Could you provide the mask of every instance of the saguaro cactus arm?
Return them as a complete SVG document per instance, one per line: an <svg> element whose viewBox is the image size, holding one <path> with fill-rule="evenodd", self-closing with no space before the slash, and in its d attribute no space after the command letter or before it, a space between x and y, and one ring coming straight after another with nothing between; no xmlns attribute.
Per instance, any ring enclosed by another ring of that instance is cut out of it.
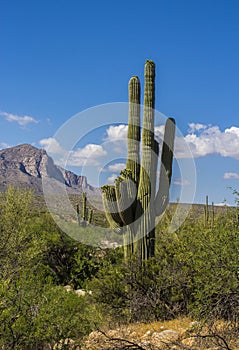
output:
<svg viewBox="0 0 239 350"><path fill-rule="evenodd" d="M121 218L124 225L128 225L134 222L134 212L136 203L137 191L136 185L132 178L132 173L130 170L126 169L122 171L121 171L120 175L115 181L115 188L119 214Z"/></svg>
<svg viewBox="0 0 239 350"><path fill-rule="evenodd" d="M155 203L155 208L156 216L160 216L165 210L169 200L169 190L171 182L172 173L173 153L174 146L175 128L175 120L172 118L168 118L165 125L164 139L162 148L161 159L160 171L159 180L159 188L156 196Z"/></svg>
<svg viewBox="0 0 239 350"><path fill-rule="evenodd" d="M140 162L140 158L139 154L140 148L140 82L138 77L135 76L130 79L128 87L129 93L129 107L128 128L128 132L127 136L128 144L128 153L126 165L126 169L130 170L132 174L132 179L137 185L139 180Z"/></svg>
<svg viewBox="0 0 239 350"><path fill-rule="evenodd" d="M106 185L101 188L102 190L102 196L104 209L108 223L112 229L119 228L123 226L123 222L119 214L118 209L115 186L110 185Z"/></svg>

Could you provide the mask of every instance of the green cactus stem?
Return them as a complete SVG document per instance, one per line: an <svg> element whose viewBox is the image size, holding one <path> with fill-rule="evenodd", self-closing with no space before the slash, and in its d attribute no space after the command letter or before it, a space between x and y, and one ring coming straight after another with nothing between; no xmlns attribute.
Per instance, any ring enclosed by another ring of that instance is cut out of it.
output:
<svg viewBox="0 0 239 350"><path fill-rule="evenodd" d="M119 213L118 214L118 209L116 195L116 191L114 186L110 185L106 185L101 188L102 190L102 197L104 209L106 216L106 218L110 226L110 228L115 229L119 232L122 230L120 229L123 225L123 223Z"/></svg>
<svg viewBox="0 0 239 350"><path fill-rule="evenodd" d="M151 207L151 198L155 198L155 193L151 193L154 187L151 180L155 178L153 171L155 167L154 147L155 149L154 130L154 121L155 87L155 64L151 61L147 60L145 66L144 75L145 79L144 98L144 114L142 136L142 156L140 170L140 176L138 190L137 200L136 217L137 219L141 217L137 231L138 238L137 252L141 259L144 260L148 259L149 255L148 242L149 237L147 233L151 232L151 240L154 240L153 226L152 224L155 220L154 213Z"/></svg>
<svg viewBox="0 0 239 350"><path fill-rule="evenodd" d="M93 215L94 211L95 210L91 209L89 211L88 219L88 223L91 224L92 224L93 219Z"/></svg>
<svg viewBox="0 0 239 350"><path fill-rule="evenodd" d="M212 201L212 227L214 227L215 215L214 201L213 203Z"/></svg>
<svg viewBox="0 0 239 350"><path fill-rule="evenodd" d="M87 199L86 194L84 191L82 194L82 215L81 215L82 217L81 226L85 227L86 226L87 212Z"/></svg>
<svg viewBox="0 0 239 350"><path fill-rule="evenodd" d="M86 221L87 213L87 209L86 205L87 199L86 194L84 191L82 194L82 218L85 222Z"/></svg>
<svg viewBox="0 0 239 350"><path fill-rule="evenodd" d="M80 225L81 219L80 212L80 208L79 204L76 205L77 219L79 225Z"/></svg>
<svg viewBox="0 0 239 350"><path fill-rule="evenodd" d="M172 118L168 118L165 125L164 139L162 148L161 159L160 171L159 180L159 187L155 202L155 206L156 216L162 215L166 208L168 204L169 200L169 190L171 182L172 173L173 153L174 146L175 128L175 120Z"/></svg>
<svg viewBox="0 0 239 350"><path fill-rule="evenodd" d="M87 196L85 192L82 193L81 208L81 213L80 210L80 205L78 204L76 205L76 209L78 224L83 227L86 227L87 225L92 223L93 217L93 209L89 209L87 206Z"/></svg>
<svg viewBox="0 0 239 350"><path fill-rule="evenodd" d="M208 199L208 195L206 195L206 203L204 207L205 221L205 227L209 226L208 225L209 219L209 212Z"/></svg>
<svg viewBox="0 0 239 350"><path fill-rule="evenodd" d="M127 137L128 143L128 155L126 165L126 169L129 169L131 172L133 181L137 184L139 180L140 162L139 152L140 150L140 82L138 77L135 76L130 79L128 87L129 91L129 106L128 129L128 133Z"/></svg>

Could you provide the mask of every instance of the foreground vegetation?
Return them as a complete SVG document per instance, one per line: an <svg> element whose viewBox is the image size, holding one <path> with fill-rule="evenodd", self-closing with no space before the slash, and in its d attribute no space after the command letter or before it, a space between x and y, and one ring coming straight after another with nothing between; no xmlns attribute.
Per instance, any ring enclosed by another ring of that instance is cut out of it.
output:
<svg viewBox="0 0 239 350"><path fill-rule="evenodd" d="M28 192L22 192L10 187L7 193L1 196L0 236L0 349L56 349L56 344L61 344L61 348L67 349L73 346L67 343L74 340L74 347L84 348L83 344L89 333L96 330L106 330L131 325L166 321L185 318L198 322L196 334L201 341L206 328L207 334L221 342L221 348L230 349L238 334L239 300L239 239L236 207L214 213L213 220L205 221L204 214L195 213L193 209L184 224L175 232L169 233L169 224L174 211L173 207L167 211L156 230L156 256L148 260L143 266L133 259L127 265L124 261L122 248L111 250L88 247L70 239L55 224L48 213L31 207L32 195ZM143 345L126 343L118 347L111 342L111 345L104 345L103 349L140 349L144 349ZM79 297L75 292L78 288L93 292ZM66 285L70 285L73 290L67 291Z"/></svg>

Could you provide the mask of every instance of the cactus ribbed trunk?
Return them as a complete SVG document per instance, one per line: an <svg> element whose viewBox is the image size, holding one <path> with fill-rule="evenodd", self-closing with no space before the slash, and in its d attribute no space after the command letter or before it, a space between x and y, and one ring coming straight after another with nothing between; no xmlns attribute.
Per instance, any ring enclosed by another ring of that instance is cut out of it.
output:
<svg viewBox="0 0 239 350"><path fill-rule="evenodd" d="M129 107L128 130L127 138L128 142L128 153L126 165L126 168L130 170L132 174L132 178L137 185L139 180L140 164L140 158L139 154L140 148L140 83L139 78L135 76L130 79L128 89L129 87Z"/></svg>
<svg viewBox="0 0 239 350"><path fill-rule="evenodd" d="M148 60L145 65L144 78L145 78L144 95L144 110L142 136L142 154L140 163L140 82L138 77L132 77L129 82L129 103L128 140L128 156L126 164L126 168L115 181L115 186L106 185L102 187L102 196L106 217L111 228L123 233L125 259L129 260L133 254L139 256L142 262L155 254L155 219L156 215L161 215L167 206L169 198L169 188L171 180L175 129L175 121L171 118L166 121L163 146L162 147L161 162L158 193L156 194L157 171L159 150L159 143L155 140L154 129L155 86L155 65L153 61Z"/></svg>
<svg viewBox="0 0 239 350"><path fill-rule="evenodd" d="M137 218L142 217L137 228L138 247L136 248L137 252L142 260L148 259L149 255L149 251L148 247L149 243L149 239L154 240L154 226L155 218L152 203L156 194L151 192L156 189L152 184L152 178L155 177L153 173L155 160L154 153L155 142L154 137L154 116L155 94L155 64L151 61L147 61L145 65L145 70L144 75L145 79L144 100L144 114L142 136L142 155L140 171L140 177L138 190L136 214ZM142 233L144 233L147 232L147 234L142 237Z"/></svg>
<svg viewBox="0 0 239 350"><path fill-rule="evenodd" d="M119 233L121 231L120 229L123 225L118 209L115 186L107 185L102 187L102 196L105 214L111 228L114 229L118 229Z"/></svg>

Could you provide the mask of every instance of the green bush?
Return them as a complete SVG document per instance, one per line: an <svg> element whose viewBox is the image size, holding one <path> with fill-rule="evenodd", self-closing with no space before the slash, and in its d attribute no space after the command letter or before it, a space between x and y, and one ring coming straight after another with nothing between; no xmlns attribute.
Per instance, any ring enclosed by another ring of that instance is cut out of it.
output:
<svg viewBox="0 0 239 350"><path fill-rule="evenodd" d="M167 224L169 217L164 218L167 222L162 223L161 229L157 228L157 237L156 257L145 263L143 267L138 265L137 261L131 261L130 265L118 264L105 266L91 284L90 288L95 291L95 302L101 305L103 312L119 322L127 322L150 321L175 318L181 316L190 315L199 319L223 319L231 321L238 321L239 303L239 236L233 209L220 214L212 228L205 228L203 217L194 218L194 223L190 217L176 233L168 233Z"/></svg>
<svg viewBox="0 0 239 350"><path fill-rule="evenodd" d="M73 292L68 293L63 287L55 285L61 282L66 282L66 275L73 263L72 255L75 250L75 243L63 235L48 216L39 218L30 210L31 196L30 192L17 190L11 187L2 199L1 206L0 228L1 232L0 241L0 348L9 349L42 349L47 345L52 346L58 342L70 338L77 342L81 341L82 337L91 330L91 312L85 298L79 297Z"/></svg>
<svg viewBox="0 0 239 350"><path fill-rule="evenodd" d="M80 343L84 336L99 323L107 321L111 323L148 322L175 318L181 316L189 316L201 320L214 321L219 319L237 323L239 318L239 239L236 209L224 209L216 213L213 224L210 219L206 228L203 213L193 212L176 232L170 234L169 225L173 212L169 210L156 229L157 240L156 257L148 260L143 265L132 259L127 265L123 261L123 249L97 249L83 245L66 236L57 226L48 213L38 214L30 209L31 193L10 188L1 199L0 233L0 348L4 346L6 350L11 349L43 349L47 344L52 347L58 342L71 338L76 344ZM69 283L75 288L86 288L94 293L85 297L78 297L73 291L68 293L62 287Z"/></svg>
<svg viewBox="0 0 239 350"><path fill-rule="evenodd" d="M1 281L0 288L0 295L1 299L0 310L0 347L4 345L4 349L19 349L24 350L29 349L43 349L48 345L54 345L69 338L74 340L77 344L82 340L83 336L89 333L91 329L91 323L89 315L89 311L83 298L78 296L72 292L68 292L62 287L53 285L50 281L46 281L40 274L39 271L34 271L33 275L29 270L26 275L21 275L17 281Z"/></svg>

